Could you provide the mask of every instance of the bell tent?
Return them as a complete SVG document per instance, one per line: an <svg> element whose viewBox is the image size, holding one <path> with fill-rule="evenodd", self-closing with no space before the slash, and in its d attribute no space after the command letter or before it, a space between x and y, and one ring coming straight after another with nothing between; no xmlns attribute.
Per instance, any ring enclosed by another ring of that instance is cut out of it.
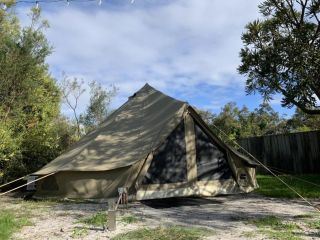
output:
<svg viewBox="0 0 320 240"><path fill-rule="evenodd" d="M49 174L51 175L38 181L36 188L35 197L72 198L108 198L118 196L118 188L126 187L137 200L186 196L213 196L219 194L227 194L251 191L257 187L255 175L256 164L226 144L213 133L197 113L188 103L176 100L147 85L130 97L127 102L114 112L95 130L85 136L64 153L33 174L39 178Z"/></svg>

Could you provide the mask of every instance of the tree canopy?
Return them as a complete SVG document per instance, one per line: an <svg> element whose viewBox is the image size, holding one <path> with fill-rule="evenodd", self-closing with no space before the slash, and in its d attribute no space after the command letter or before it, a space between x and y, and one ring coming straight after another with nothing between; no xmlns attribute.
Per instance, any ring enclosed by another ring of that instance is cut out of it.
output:
<svg viewBox="0 0 320 240"><path fill-rule="evenodd" d="M259 6L260 11L262 18L249 23L246 27L246 31L242 36L242 40L244 45L240 53L242 64L238 67L239 72L247 77L246 86L247 93L250 94L257 92L261 94L266 100L270 100L274 94L282 94L282 105L290 108L294 106L299 108L304 112L310 114L320 114L320 8L320 0L265 0Z"/></svg>
<svg viewBox="0 0 320 240"><path fill-rule="evenodd" d="M108 91L107 89L102 87L103 86L95 81L93 81L89 84L90 90L90 96L89 105L88 105L85 113L81 115L81 121L85 128L86 133L94 129L106 119L110 112L110 104L117 92L117 88L113 85Z"/></svg>
<svg viewBox="0 0 320 240"><path fill-rule="evenodd" d="M219 114L213 114L207 111L199 111L203 119L207 122L209 126L217 135L226 140L232 139L234 140L236 139L254 136L268 135L281 133L290 131L286 127L286 119L273 110L271 106L267 103L263 103L257 108L251 111L245 106L241 108L238 107L235 102L230 102L225 105L221 110ZM228 139L220 132L220 130L225 133L228 137Z"/></svg>
<svg viewBox="0 0 320 240"><path fill-rule="evenodd" d="M37 169L57 155L59 152L59 148L58 144L59 140L55 130L55 119L59 116L60 110L60 92L54 79L50 76L45 59L51 52L51 48L43 32L47 26L47 22L41 20L40 15L40 10L34 8L31 12L31 25L23 28L22 29L13 10L7 2L8 10L0 9L0 140L0 180L9 176L13 178Z"/></svg>

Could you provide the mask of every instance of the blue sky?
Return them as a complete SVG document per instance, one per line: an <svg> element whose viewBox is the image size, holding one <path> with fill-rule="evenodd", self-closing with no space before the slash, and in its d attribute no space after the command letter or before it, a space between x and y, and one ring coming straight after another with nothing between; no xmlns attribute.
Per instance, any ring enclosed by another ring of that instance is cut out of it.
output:
<svg viewBox="0 0 320 240"><path fill-rule="evenodd" d="M199 108L215 112L219 112L222 106L227 102L234 101L240 106L245 105L252 109L258 106L262 100L260 96L246 96L244 89L245 85L245 78L237 73L237 67L240 63L239 52L242 45L241 40L241 35L247 23L259 17L257 5L260 1L254 0L231 0L227 1L213 0L135 0L132 5L130 0L102 0L100 7L97 1L79 3L71 2L69 6L64 2L45 4L39 3L43 10L43 17L49 21L51 27L45 32L54 49L54 53L47 59L52 75L60 80L63 72L70 76L82 78L87 82L96 80L106 87L114 83L119 89L119 93L113 103L113 107L119 106L133 93L143 86L146 82L173 97L186 101ZM280 107L280 96L276 96L271 102L273 108L283 114L291 115L294 111ZM27 23L26 14L29 5L18 4L17 11L23 24ZM85 109L89 97L87 92L81 100L81 110ZM63 113L68 114L67 108L63 107Z"/></svg>

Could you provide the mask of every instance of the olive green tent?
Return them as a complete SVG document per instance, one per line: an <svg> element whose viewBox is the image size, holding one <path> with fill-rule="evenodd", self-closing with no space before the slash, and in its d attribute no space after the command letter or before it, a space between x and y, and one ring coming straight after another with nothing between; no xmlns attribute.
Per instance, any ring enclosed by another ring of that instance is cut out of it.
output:
<svg viewBox="0 0 320 240"><path fill-rule="evenodd" d="M95 130L85 136L63 154L49 163L34 174L38 177L53 174L37 182L35 197L102 198L117 197L119 187L128 187L130 194L135 196L137 200L183 196L213 196L219 194L226 194L251 191L257 187L255 176L256 164L227 145L212 132L196 112L188 103L176 100L160 92L146 84L143 88L130 97L127 102L114 112Z"/></svg>

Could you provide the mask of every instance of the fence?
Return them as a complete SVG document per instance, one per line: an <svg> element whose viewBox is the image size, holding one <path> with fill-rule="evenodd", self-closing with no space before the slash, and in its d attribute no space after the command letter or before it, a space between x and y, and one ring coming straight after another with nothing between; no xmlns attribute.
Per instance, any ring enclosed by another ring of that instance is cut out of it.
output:
<svg viewBox="0 0 320 240"><path fill-rule="evenodd" d="M273 169L283 170L288 173L305 174L307 173L320 174L320 131L311 131L309 132L304 132L284 134L256 137L252 137L238 140L238 143L244 148L261 161L268 166L275 168ZM258 171L262 172L262 168Z"/></svg>

